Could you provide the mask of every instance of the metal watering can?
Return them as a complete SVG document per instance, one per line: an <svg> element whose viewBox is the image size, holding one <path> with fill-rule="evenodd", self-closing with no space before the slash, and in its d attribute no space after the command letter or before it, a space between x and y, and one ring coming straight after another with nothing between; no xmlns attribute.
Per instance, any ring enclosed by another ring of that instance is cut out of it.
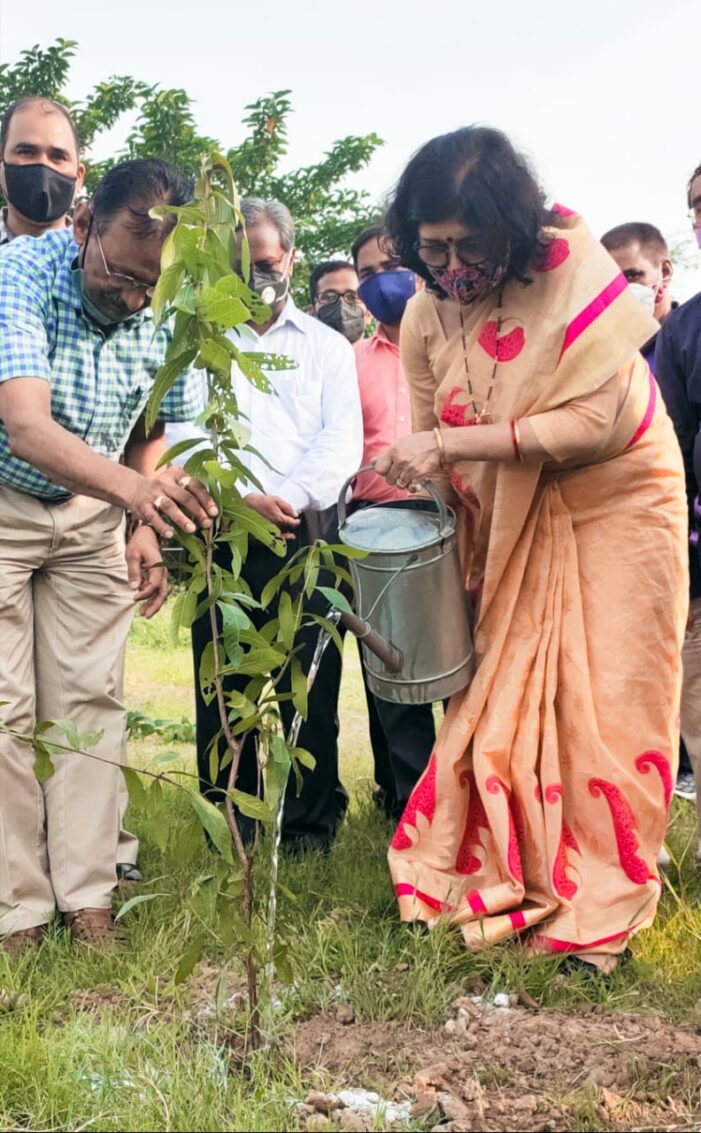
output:
<svg viewBox="0 0 701 1133"><path fill-rule="evenodd" d="M444 699L467 686L473 673L473 649L468 612L468 600L459 566L454 513L431 483L425 485L432 499L416 498L364 507L347 516L346 494L357 473L344 484L338 499L339 537L345 545L367 552L363 560L349 559L355 590L357 615L344 614L340 620L362 641L369 688L381 699L398 703L429 703Z"/></svg>

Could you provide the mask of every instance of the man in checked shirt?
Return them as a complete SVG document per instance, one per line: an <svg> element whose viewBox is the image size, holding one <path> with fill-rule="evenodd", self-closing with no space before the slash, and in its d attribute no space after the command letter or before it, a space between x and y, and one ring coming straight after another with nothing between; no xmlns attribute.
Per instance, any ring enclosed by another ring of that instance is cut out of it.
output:
<svg viewBox="0 0 701 1133"><path fill-rule="evenodd" d="M57 756L53 776L40 785L34 776L32 749L0 734L0 938L13 953L39 942L57 908L74 939L101 946L115 939L111 911L120 816L119 797L125 721L122 699L123 653L135 601L149 617L162 605L168 588L156 536L169 537L175 525L187 531L210 524L217 508L202 486L178 468L155 469L165 446L164 421L189 419L198 408L197 393L183 377L163 402L162 420L148 438L140 426L143 410L169 341L168 329L155 330L147 308L159 275L161 246L174 221L150 219L148 210L160 203L184 204L191 198L191 183L166 162L150 159L119 164L103 179L91 202L77 205L73 228L13 240L0 258L0 697L3 722L20 733L29 733L37 720L69 718L80 731L104 728L104 736L93 750L100 760L78 755ZM124 510L140 522L124 552Z"/></svg>

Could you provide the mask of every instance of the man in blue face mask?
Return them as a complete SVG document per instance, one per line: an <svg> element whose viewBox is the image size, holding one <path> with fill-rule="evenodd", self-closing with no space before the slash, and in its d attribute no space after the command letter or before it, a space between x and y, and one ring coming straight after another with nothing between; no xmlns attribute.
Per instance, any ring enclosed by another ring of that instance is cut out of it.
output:
<svg viewBox="0 0 701 1133"><path fill-rule="evenodd" d="M398 438L411 432L411 410L409 388L401 365L399 345L401 323L406 306L417 290L417 279L414 273L402 267L388 246L381 225L360 232L352 247L352 259L360 281L359 296L376 321L375 334L354 344L363 416L364 438L363 465L369 464L385 446L394 444ZM432 706L393 704L375 698L365 683L377 789L376 799L391 819L398 819L416 782L426 767L435 738ZM357 478L352 506L359 507L406 498L407 492L388 485L383 477L369 471Z"/></svg>

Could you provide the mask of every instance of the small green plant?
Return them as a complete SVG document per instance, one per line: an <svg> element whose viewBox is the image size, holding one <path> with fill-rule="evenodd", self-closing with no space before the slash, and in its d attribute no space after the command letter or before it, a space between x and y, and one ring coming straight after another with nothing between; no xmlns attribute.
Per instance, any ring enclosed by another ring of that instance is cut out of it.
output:
<svg viewBox="0 0 701 1133"><path fill-rule="evenodd" d="M278 529L246 505L242 493L258 486L241 457L249 449L249 430L241 418L231 378L233 365L257 387L273 395L264 369L289 368L289 360L246 352L234 341L236 328L250 321L263 322L270 312L248 285L250 263L243 218L230 164L216 152L203 158L193 203L185 207L155 209L156 216L175 211L176 225L164 243L161 275L152 303L155 320L173 319L174 333L166 360L157 376L146 414L147 431L154 422L162 399L186 367L202 371L207 400L200 419L210 437L208 444L188 439L174 446L162 459L185 458L186 472L201 479L218 505L217 523L199 537L178 532L176 538L187 553L182 584L173 607L174 627L189 627L197 617L209 616L212 639L202 657L199 679L203 697L218 704L220 730L211 746L210 777L213 783L227 766L228 781L223 812L199 796L195 812L220 854L211 874L200 883L214 914L215 935L231 951L245 954L251 1046L260 1044L259 970L266 965L268 1001L274 969L284 976L289 970L286 944L275 935L278 831L267 842L273 848L267 899L256 900L253 864L261 845L260 826L281 827L284 794L290 772L301 781L301 767L313 769L312 755L296 746L296 734L285 734L279 706L291 697L299 717L307 713L308 679L297 656L299 631L310 623L341 645L333 619L308 613L308 601L319 587L332 604L344 609L348 605L336 588L318 585L329 577L336 583L348 575L335 561L333 549L320 542L289 557L257 602L242 575L250 537L260 541L284 558L285 544ZM260 794L245 793L237 786L243 743L255 731ZM205 936L195 936L177 974L182 979L201 955ZM249 678L243 693L226 691L226 676L241 673ZM242 835L238 815L256 821L256 835L249 844ZM256 629L249 613L260 606L271 611L262 628ZM142 782L128 772L131 787L141 798ZM230 567L221 564L229 558L215 553L223 543L230 549ZM292 692L280 692L281 680L289 674Z"/></svg>
<svg viewBox="0 0 701 1133"><path fill-rule="evenodd" d="M145 713L135 710L130 710L127 714L127 734L130 739L135 740L156 736L168 743L193 743L195 739L195 726L185 715L178 721L166 719L154 719Z"/></svg>

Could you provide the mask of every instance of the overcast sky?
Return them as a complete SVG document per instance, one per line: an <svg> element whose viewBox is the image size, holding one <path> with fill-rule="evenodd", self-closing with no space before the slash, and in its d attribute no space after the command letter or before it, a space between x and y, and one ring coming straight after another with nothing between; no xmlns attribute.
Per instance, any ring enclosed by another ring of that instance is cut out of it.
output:
<svg viewBox="0 0 701 1133"><path fill-rule="evenodd" d="M386 142L360 181L378 199L390 188L411 153L429 137L474 121L501 127L530 155L546 187L555 198L584 213L597 235L623 220L646 220L658 225L673 242L689 237L684 188L690 172L701 160L698 97L700 0L591 0L586 4L548 0L445 0L433 4L420 0L334 2L309 0L258 0L256 4L175 0L160 3L34 0L29 4L0 0L0 60L13 63L21 50L37 42L47 45L58 36L79 41L69 93L79 99L96 83L113 74L129 74L152 83L185 87L196 101L196 117L202 130L231 145L240 138L243 106L269 90L291 88L295 113L290 124L289 166L313 162L338 136L376 131ZM701 253L690 252L691 267L677 289L685 295L701 287ZM119 142L128 128L126 121L111 142Z"/></svg>

